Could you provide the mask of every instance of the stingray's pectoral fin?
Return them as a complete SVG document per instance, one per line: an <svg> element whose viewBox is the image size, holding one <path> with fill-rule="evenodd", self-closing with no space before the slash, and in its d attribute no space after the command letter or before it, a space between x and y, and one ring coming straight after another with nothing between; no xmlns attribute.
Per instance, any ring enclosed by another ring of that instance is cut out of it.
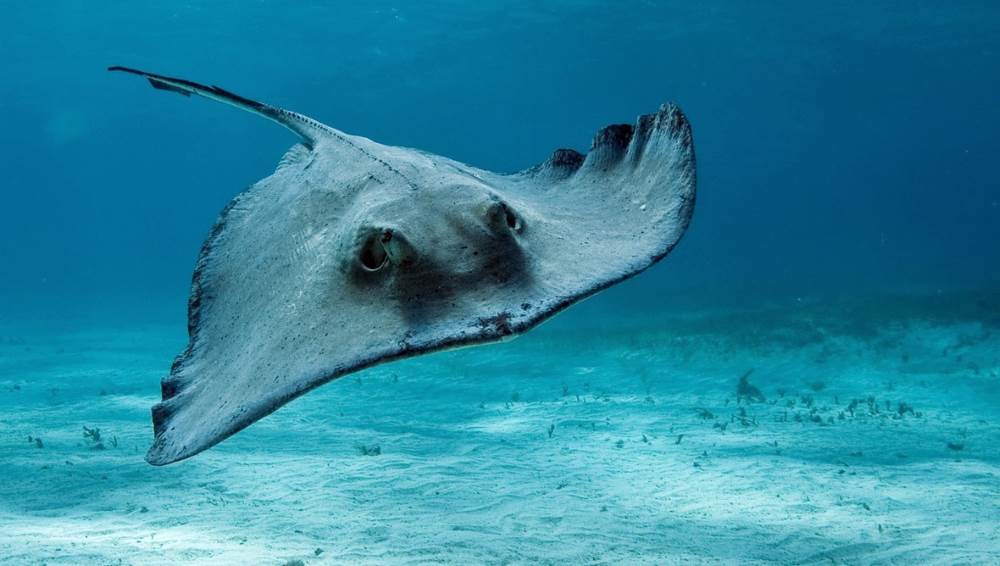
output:
<svg viewBox="0 0 1000 566"><path fill-rule="evenodd" d="M216 86L204 85L183 79L168 77L122 66L111 66L107 70L124 72L141 76L147 79L154 88L177 93L186 96L194 94L244 110L273 121L289 129L301 137L305 145L313 147L318 139L330 131L328 127L306 116L249 99L243 97Z"/></svg>
<svg viewBox="0 0 1000 566"><path fill-rule="evenodd" d="M669 191L661 190L659 196L681 196L681 200L693 199L695 183L695 158L690 124L681 110L674 104L663 104L656 113L639 116L635 124L615 124L603 128L594 136L589 153L583 154L571 149L558 149L546 161L518 174L555 183L563 181L585 185L596 183L621 188L639 185L659 186L663 189L678 189ZM685 211L690 215L691 209L689 205Z"/></svg>
<svg viewBox="0 0 1000 566"><path fill-rule="evenodd" d="M237 387L227 387L231 380L224 362L220 371L204 368L202 373L189 374L191 361L175 364L175 370L161 382L163 400L152 407L154 441L146 456L147 463L159 466L185 459L214 445L269 413L289 398L291 394L278 390L263 390L252 388L253 378ZM192 365L203 366L203 361L195 360Z"/></svg>

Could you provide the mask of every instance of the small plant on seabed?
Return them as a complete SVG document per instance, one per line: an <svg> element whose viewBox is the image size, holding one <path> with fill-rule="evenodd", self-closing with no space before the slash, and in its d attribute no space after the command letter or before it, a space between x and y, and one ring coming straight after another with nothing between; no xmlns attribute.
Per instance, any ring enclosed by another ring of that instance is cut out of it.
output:
<svg viewBox="0 0 1000 566"><path fill-rule="evenodd" d="M749 383L748 379L754 370L750 369L741 376L737 386L737 402L745 401L746 402L765 402L765 397L757 387Z"/></svg>
<svg viewBox="0 0 1000 566"><path fill-rule="evenodd" d="M36 448L40 449L44 448L43 440L39 437L34 437L30 435L27 438L28 443L33 444Z"/></svg>
<svg viewBox="0 0 1000 566"><path fill-rule="evenodd" d="M362 444L356 444L355 448L359 453L360 455L367 456L377 456L381 454L381 449L379 445L372 445L370 446Z"/></svg>
<svg viewBox="0 0 1000 566"><path fill-rule="evenodd" d="M92 442L91 449L96 450L102 450L105 448L101 440L101 434L100 429L95 427L93 429L83 426L83 437Z"/></svg>
<svg viewBox="0 0 1000 566"><path fill-rule="evenodd" d="M855 417L855 411L859 404L859 399L853 399L849 404L846 410L850 415L851 417Z"/></svg>
<svg viewBox="0 0 1000 566"><path fill-rule="evenodd" d="M866 399L868 406L869 410L869 414L873 416L879 414L879 406L874 396L870 396Z"/></svg>
<svg viewBox="0 0 1000 566"><path fill-rule="evenodd" d="M554 424L550 424L549 428L548 429L548 437L551 438L553 437L555 426Z"/></svg>
<svg viewBox="0 0 1000 566"><path fill-rule="evenodd" d="M104 438L101 433L100 429L96 427L91 429L83 425L83 437L91 442L90 448L93 450L105 450ZM113 448L117 448L119 443L117 436L114 436L107 441Z"/></svg>

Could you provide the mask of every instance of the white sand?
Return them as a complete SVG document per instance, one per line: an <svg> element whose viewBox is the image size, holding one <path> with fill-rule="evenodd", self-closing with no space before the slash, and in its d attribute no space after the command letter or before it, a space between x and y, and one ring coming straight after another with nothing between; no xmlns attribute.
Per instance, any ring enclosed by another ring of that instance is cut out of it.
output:
<svg viewBox="0 0 1000 566"><path fill-rule="evenodd" d="M378 368L342 379L302 398L223 444L181 464L155 469L141 460L151 436L148 408L158 397L158 380L184 342L183 325L145 326L88 323L30 328L6 320L0 331L0 560L13 564L283 564L296 558L307 564L403 563L516 564L806 563L973 564L1000 563L1000 332L971 320L878 319L881 332L870 336L824 311L803 325L804 314L749 314L709 321L652 318L586 334L571 329L593 316L585 311L568 315L513 343L445 353ZM736 405L736 380L751 367L750 381L768 397L766 403ZM81 427L99 427L106 450L93 450ZM864 401L840 419L852 399L874 396L878 414ZM358 445L379 446L381 455L362 455ZM27 442L29 435L43 438L42 450ZM817 424L803 395L813 396Z"/></svg>

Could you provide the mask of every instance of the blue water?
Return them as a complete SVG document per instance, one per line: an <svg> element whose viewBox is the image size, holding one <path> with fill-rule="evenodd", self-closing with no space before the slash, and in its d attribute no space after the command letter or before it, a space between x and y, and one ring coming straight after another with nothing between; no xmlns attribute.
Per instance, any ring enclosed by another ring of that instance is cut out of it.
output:
<svg viewBox="0 0 1000 566"><path fill-rule="evenodd" d="M0 20L0 153L4 171L0 245L0 563L225 563L667 563L698 562L990 563L1000 561L1000 198L995 164L1000 151L1000 5L995 2L447 2L8 3ZM153 469L141 460L152 435L147 408L159 399L159 381L186 342L185 311L194 259L217 214L235 194L269 173L295 138L273 124L211 102L153 91L143 81L104 70L119 64L212 84L311 116L346 132L444 155L491 171L515 171L542 161L557 147L586 150L595 131L675 101L692 123L698 159L698 203L689 233L664 262L509 344L450 352L376 368L324 386L205 454L177 466ZM737 380L750 369L767 401L738 406ZM104 430L103 451L82 427Z"/></svg>

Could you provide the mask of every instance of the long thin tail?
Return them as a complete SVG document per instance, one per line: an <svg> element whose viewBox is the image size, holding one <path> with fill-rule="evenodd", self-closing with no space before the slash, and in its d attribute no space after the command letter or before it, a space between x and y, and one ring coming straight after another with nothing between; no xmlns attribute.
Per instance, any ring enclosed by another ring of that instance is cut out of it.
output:
<svg viewBox="0 0 1000 566"><path fill-rule="evenodd" d="M246 98L216 86L209 86L182 79L168 77L122 66L111 66L107 70L124 72L141 76L147 79L154 88L177 93L186 96L194 94L244 110L271 120L287 128L301 137L305 145L312 148L320 137L329 132L330 128L315 120L303 115Z"/></svg>

